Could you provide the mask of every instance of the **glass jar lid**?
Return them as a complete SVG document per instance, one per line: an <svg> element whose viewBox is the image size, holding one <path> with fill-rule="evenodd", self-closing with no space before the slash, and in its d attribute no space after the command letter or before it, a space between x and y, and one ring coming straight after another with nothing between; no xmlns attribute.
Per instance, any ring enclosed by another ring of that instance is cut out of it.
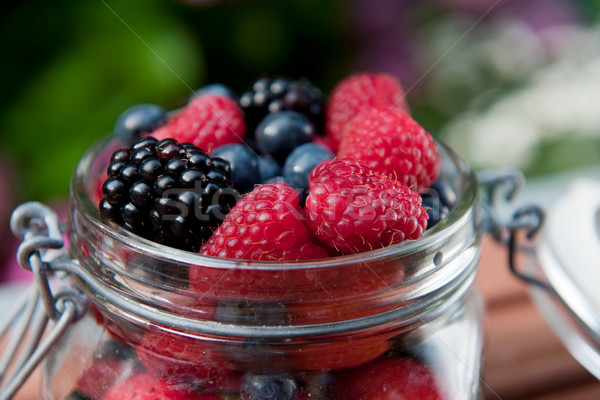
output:
<svg viewBox="0 0 600 400"><path fill-rule="evenodd" d="M600 182L587 179L579 179L574 181L548 211L538 246L536 250L540 272L551 288L547 290L541 287L534 287L532 295L540 312L571 354L596 377L600 380L600 194Z"/></svg>

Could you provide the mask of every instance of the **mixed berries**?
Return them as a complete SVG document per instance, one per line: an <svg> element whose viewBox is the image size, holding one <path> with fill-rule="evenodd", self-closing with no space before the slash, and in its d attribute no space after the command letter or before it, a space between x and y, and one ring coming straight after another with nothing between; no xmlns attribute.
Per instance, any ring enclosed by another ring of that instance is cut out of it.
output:
<svg viewBox="0 0 600 400"><path fill-rule="evenodd" d="M216 229L214 233L201 247L200 254L235 259L263 261L293 261L325 258L329 255L323 244L316 240L306 224L299 207L299 197L295 190L285 183L262 184L249 193L234 206L223 223ZM189 275L193 276L194 270Z"/></svg>
<svg viewBox="0 0 600 400"><path fill-rule="evenodd" d="M359 73L340 82L327 102L320 90L306 80L260 78L237 100L224 85L211 85L194 93L187 104L168 119L158 106L144 105L126 110L117 123L117 135L122 142L137 137L133 144L113 153L102 188L101 215L146 238L175 247L218 257L253 260L289 261L362 252L421 237L428 225L427 220L433 205L430 189L440 174L441 160L434 139L409 114L401 85L392 75ZM284 206L295 213L279 223L276 236L272 223L275 202L268 197L296 191L297 195ZM438 215L446 215L453 204L440 204ZM283 231L295 240L282 241ZM322 250L307 251L306 246Z"/></svg>
<svg viewBox="0 0 600 400"><path fill-rule="evenodd" d="M416 240L450 213L457 200L452 188L439 177L443 162L433 137L411 117L400 82L389 74L360 73L343 80L332 92L328 101L318 88L306 80L260 78L239 99L223 84L210 85L194 93L185 107L167 114L159 106L143 105L126 110L114 129L122 148L114 152L101 183L99 209L101 217L149 240L210 257L275 263L276 268L228 270L198 266L189 270L189 290L201 299L220 298L213 306L217 321L236 324L239 320L219 320L219 310L239 310L240 321L258 325L273 320L306 324L362 317L371 311L335 306L337 300L365 291L400 284L405 277L402 265L351 264L343 277L333 273L311 276L298 270L283 268L282 263L326 259L379 249L410 240ZM139 372L112 388L104 398L135 399L165 398L265 400L340 399L441 399L428 366L411 355L392 353L389 337L356 339L356 343L324 344L317 350L281 355L286 365L266 362L267 368L243 370L232 365L235 355L230 351L219 351L205 343L180 335L168 336L146 333L136 346ZM327 393L313 391L317 379L327 379ZM317 309L313 305L327 299L330 309ZM376 272L381 279L374 282L369 274ZM312 296L303 297L309 287L314 289ZM326 371L327 378L317 377L319 371ZM269 316L259 310L274 310Z"/></svg>
<svg viewBox="0 0 600 400"><path fill-rule="evenodd" d="M317 130L322 130L324 122L325 104L324 98L320 90L305 78L297 81L281 78L274 78L262 77L255 82L250 89L241 95L239 99L239 104L245 115L250 134L253 135L255 128L268 114L284 110L290 110L299 112L307 116Z"/></svg>

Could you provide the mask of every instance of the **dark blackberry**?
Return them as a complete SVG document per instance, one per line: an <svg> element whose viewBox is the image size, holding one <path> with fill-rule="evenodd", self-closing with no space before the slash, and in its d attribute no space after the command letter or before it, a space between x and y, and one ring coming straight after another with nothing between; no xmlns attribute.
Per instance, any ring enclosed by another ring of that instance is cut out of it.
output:
<svg viewBox="0 0 600 400"><path fill-rule="evenodd" d="M321 92L318 88L306 79L292 80L281 78L272 79L264 77L256 80L251 89L240 96L239 105L245 113L248 134L253 134L256 127L265 116L270 113L283 110L289 110L301 112L307 116L315 127L317 132L323 133L325 101Z"/></svg>
<svg viewBox="0 0 600 400"><path fill-rule="evenodd" d="M139 140L129 147L118 150L112 155L107 171L109 176L102 186L103 197L99 205L100 215L143 237L170 246L191 251L198 251L200 246L212 233L236 202L240 195L234 190L230 180L231 168L225 160L210 157L192 144L181 144L172 138L159 141L149 136Z"/></svg>

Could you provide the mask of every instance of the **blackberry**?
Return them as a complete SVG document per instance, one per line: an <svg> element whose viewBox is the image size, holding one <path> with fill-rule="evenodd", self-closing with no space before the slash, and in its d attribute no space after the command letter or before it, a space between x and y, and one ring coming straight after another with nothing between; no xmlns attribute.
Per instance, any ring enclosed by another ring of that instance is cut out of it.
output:
<svg viewBox="0 0 600 400"><path fill-rule="evenodd" d="M210 157L194 145L186 143L182 144L173 139L158 140L152 137L147 137L139 140L128 148L123 148L114 152L107 169L108 177L102 187L103 197L99 205L100 215L145 238L180 249L197 252L202 244L222 221L239 197L230 180L231 168L225 160Z"/></svg>
<svg viewBox="0 0 600 400"><path fill-rule="evenodd" d="M248 134L253 134L256 127L265 116L270 113L283 110L297 111L306 115L319 133L324 132L324 118L325 102L322 93L318 88L306 79L292 80L281 78L272 79L264 77L256 80L251 89L240 96L239 105L245 113Z"/></svg>

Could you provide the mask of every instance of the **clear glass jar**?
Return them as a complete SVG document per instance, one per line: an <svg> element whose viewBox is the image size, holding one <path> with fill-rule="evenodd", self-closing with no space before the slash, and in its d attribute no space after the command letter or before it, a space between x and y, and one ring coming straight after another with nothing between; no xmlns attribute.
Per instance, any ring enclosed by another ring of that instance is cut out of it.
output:
<svg viewBox="0 0 600 400"><path fill-rule="evenodd" d="M438 145L443 158L442 176L458 194L458 202L448 217L427 231L421 239L359 254L307 262L271 263L211 258L166 247L144 239L100 219L96 207L97 182L117 144L107 140L92 148L81 160L73 176L68 234L71 254L81 266L74 280L90 300L89 313L77 322L46 359L43 371L44 399L105 398L110 389L134 375L153 376L174 390L188 390L189 395L177 398L232 399L352 399L365 398L382 399L413 398L418 393L430 393L432 399L473 399L478 397L483 343L481 300L473 281L477 271L482 231L476 179L468 164L444 145ZM252 396L252 390L268 392L269 384L280 387L276 397ZM190 288L188 277L190 273L203 282Z"/></svg>

